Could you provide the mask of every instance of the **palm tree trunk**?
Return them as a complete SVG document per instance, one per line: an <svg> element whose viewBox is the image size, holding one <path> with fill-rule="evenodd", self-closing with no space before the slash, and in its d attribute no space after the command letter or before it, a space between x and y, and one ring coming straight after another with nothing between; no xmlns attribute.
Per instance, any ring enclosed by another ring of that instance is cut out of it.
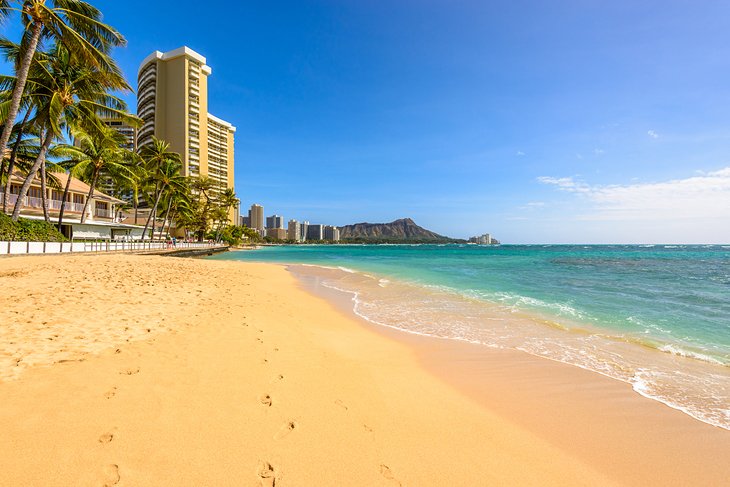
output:
<svg viewBox="0 0 730 487"><path fill-rule="evenodd" d="M174 217L175 215L175 213L174 210L170 216L168 223L168 227L167 232L169 234L171 229L171 225Z"/></svg>
<svg viewBox="0 0 730 487"><path fill-rule="evenodd" d="M4 154L19 110L20 104L25 87L30 66L40 38L43 25L39 22L34 22L31 28L31 37L26 51L23 55L17 71L15 85L13 89L11 102L3 129L0 138L0 154Z"/></svg>
<svg viewBox="0 0 730 487"><path fill-rule="evenodd" d="M153 216L156 211L160 199L162 194L161 190L157 193L154 205L143 230L142 238L144 239L146 233L148 228L151 220ZM154 235L151 235L151 240L153 236Z"/></svg>
<svg viewBox="0 0 730 487"><path fill-rule="evenodd" d="M99 174L99 170L97 168L94 172L90 186L89 192L86 199L82 212L81 221L82 225L86 220L87 210L90 203L92 199L95 186L97 182Z"/></svg>
<svg viewBox="0 0 730 487"><path fill-rule="evenodd" d="M152 219L151 220L151 231L150 236L151 234L151 239L154 239L154 235L156 226L157 208L157 206L155 206L154 210L151 214ZM161 200L162 193L162 189L160 192L160 197L159 199Z"/></svg>
<svg viewBox="0 0 730 487"><path fill-rule="evenodd" d="M8 177L5 188L5 192L3 197L2 208L3 213L7 213L7 204L9 200L9 195L11 187L11 177L13 172L18 150L21 142L24 129L32 110L28 109L20 126L16 141L13 148L8 165ZM0 179L2 179L1 174Z"/></svg>
<svg viewBox="0 0 730 487"><path fill-rule="evenodd" d="M45 157L53 138L53 133L49 128L45 134L45 138L39 153L24 182L20 189L17 201L16 201L12 215L12 220L17 222L21 209L23 200L27 194L30 187L41 165L45 163Z"/></svg>
<svg viewBox="0 0 730 487"><path fill-rule="evenodd" d="M137 225L138 215L138 190L134 188L133 197L134 217L134 225Z"/></svg>
<svg viewBox="0 0 730 487"><path fill-rule="evenodd" d="M67 181L65 186L61 204L59 212L58 221L58 230L61 231L61 227L65 209L66 202L68 195L70 187L71 181L71 173L69 172Z"/></svg>
<svg viewBox="0 0 730 487"><path fill-rule="evenodd" d="M165 234L164 233L165 226L169 215L172 204L172 200L173 198L171 194L170 197L163 221L161 228L161 233Z"/></svg>
<svg viewBox="0 0 730 487"><path fill-rule="evenodd" d="M47 223L50 223L48 208L47 189L46 166L45 162L40 166L41 182L41 196L44 218Z"/></svg>

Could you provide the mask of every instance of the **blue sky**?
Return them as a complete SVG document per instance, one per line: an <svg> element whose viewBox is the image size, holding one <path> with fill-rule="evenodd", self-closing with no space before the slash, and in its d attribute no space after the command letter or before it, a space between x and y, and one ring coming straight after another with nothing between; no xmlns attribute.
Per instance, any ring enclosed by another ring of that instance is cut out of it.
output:
<svg viewBox="0 0 730 487"><path fill-rule="evenodd" d="M214 72L209 79L209 111L236 125L236 189L245 210L253 201L264 205L266 214L339 225L363 221L380 222L408 216L429 229L458 238L488 232L503 241L515 243L730 242L730 78L730 4L718 1L555 1L397 1L225 2L225 6L188 1L93 1L128 39L129 45L115 54L133 85L140 60L155 50L167 51L185 44L205 56Z"/></svg>

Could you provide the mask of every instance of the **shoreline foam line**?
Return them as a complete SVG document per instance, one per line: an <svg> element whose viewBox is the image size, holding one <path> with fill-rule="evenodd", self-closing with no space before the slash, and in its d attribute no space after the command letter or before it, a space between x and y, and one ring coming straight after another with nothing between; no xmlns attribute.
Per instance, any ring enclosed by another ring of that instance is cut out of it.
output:
<svg viewBox="0 0 730 487"><path fill-rule="evenodd" d="M574 366L629 385L635 393L645 398L658 402L683 413L698 421L726 430L730 430L730 409L715 411L725 422L715 418L706 411L699 410L691 405L683 404L675 399L651 392L651 381L646 378L646 374L651 374L652 370L648 368L637 367L634 373L626 377L622 377L607 371L602 370L598 367L537 352L523 346L508 346L455 336L445 336L411 329L377 320L361 310L362 303L360 299L361 292L342 288L326 282L318 282L319 285L331 290L350 295L352 304L352 313L367 322L373 324L413 335L444 340L451 340L483 346L494 349L506 349L515 350L536 357L567 365ZM379 285L381 279L363 272L350 269L346 271L339 267L328 266L324 265L291 263L283 265L296 276L296 266L324 269L332 271L339 271L371 278ZM699 362L709 365L720 367L727 366L667 351L655 347L645 346L650 352L676 356L682 359ZM619 341L631 346L644 345L616 337L601 335L601 338L612 341ZM543 320L538 316L531 316L535 324L542 325ZM570 329L561 328L563 332L570 333ZM529 315L531 313L520 310L520 312ZM415 286L405 281L404 285ZM443 292L443 288L437 290Z"/></svg>

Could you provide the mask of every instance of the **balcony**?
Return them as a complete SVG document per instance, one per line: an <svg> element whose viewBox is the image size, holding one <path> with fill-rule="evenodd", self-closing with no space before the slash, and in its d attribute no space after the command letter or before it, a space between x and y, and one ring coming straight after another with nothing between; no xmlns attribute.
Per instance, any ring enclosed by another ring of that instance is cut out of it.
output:
<svg viewBox="0 0 730 487"><path fill-rule="evenodd" d="M97 208L95 211L95 215L96 217L107 218L112 218L113 215L111 211L107 209L103 209Z"/></svg>
<svg viewBox="0 0 730 487"><path fill-rule="evenodd" d="M23 200L21 208L28 209L42 209L42 198L36 197L26 196ZM64 212L76 213L80 213L83 211L84 203L69 202L67 201L64 208ZM57 199L48 199L47 201L49 210L60 210L62 201ZM8 206L14 206L18 198L18 194L9 194ZM5 193L0 192L0 204Z"/></svg>
<svg viewBox="0 0 730 487"><path fill-rule="evenodd" d="M82 213L84 204L80 203L71 202L67 201L64 207L64 212L77 213ZM49 209L54 210L60 210L62 204L62 200L51 199L49 202Z"/></svg>

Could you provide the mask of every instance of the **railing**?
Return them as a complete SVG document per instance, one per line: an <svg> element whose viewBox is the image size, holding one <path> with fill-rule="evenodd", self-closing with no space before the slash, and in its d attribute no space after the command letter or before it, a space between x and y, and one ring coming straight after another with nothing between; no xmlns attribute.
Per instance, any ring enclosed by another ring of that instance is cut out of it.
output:
<svg viewBox="0 0 730 487"><path fill-rule="evenodd" d="M0 241L0 255L42 254L69 253L138 252L161 250L200 249L222 247L223 244L212 242L191 242L179 241L174 244L167 241L151 240L96 240L92 241L50 242L8 241Z"/></svg>
<svg viewBox="0 0 730 487"><path fill-rule="evenodd" d="M8 201L8 205L15 205L16 202L18 198L18 194L12 194L12 192L9 196ZM5 194L4 192L0 192L0 203L1 205Z"/></svg>
<svg viewBox="0 0 730 487"><path fill-rule="evenodd" d="M42 198L38 197L33 197L27 196L26 199L24 206L27 206L33 208L42 208L43 206L43 202Z"/></svg>
<svg viewBox="0 0 730 487"><path fill-rule="evenodd" d="M112 217L112 213L110 210L97 208L95 212L95 216L106 218L110 218Z"/></svg>
<svg viewBox="0 0 730 487"><path fill-rule="evenodd" d="M26 196L23 200L21 208L42 208L42 198ZM67 200L63 211L79 213L82 212L84 204L80 203L68 202ZM54 210L60 210L62 202L62 200L52 199L48 199L48 208ZM18 198L18 194L10 194L9 196L8 205L15 205ZM1 205L4 193L0 192L0 203Z"/></svg>

